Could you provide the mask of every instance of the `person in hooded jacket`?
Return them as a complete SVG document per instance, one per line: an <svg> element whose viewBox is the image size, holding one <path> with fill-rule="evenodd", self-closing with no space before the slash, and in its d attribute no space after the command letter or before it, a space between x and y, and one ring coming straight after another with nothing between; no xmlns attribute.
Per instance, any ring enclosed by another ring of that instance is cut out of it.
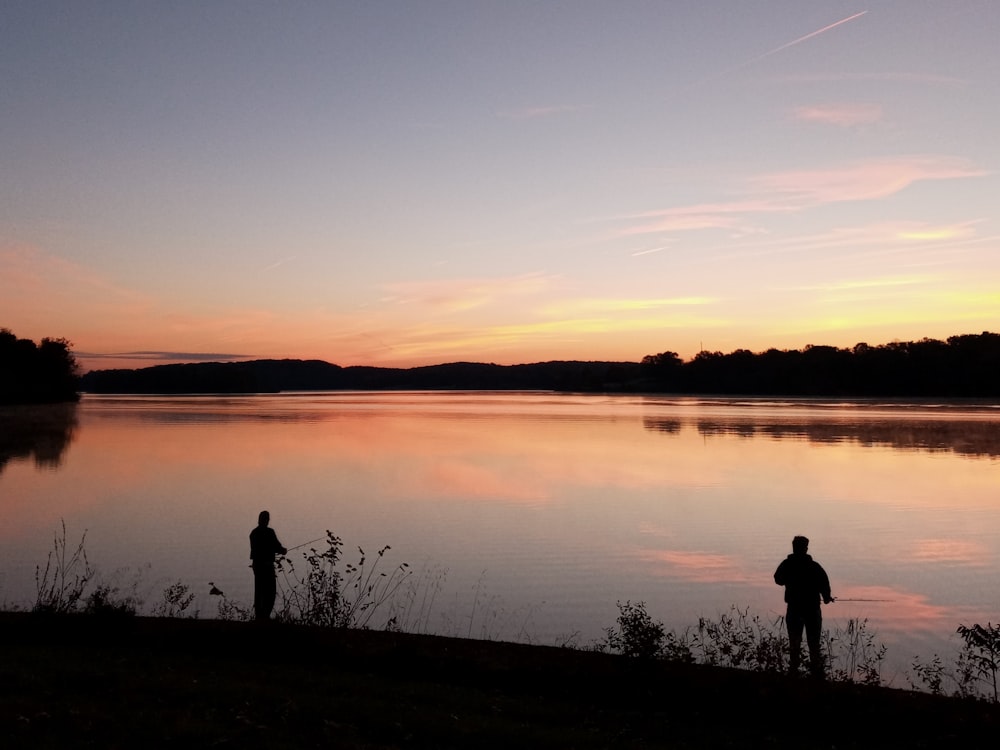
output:
<svg viewBox="0 0 1000 750"><path fill-rule="evenodd" d="M789 673L793 675L798 674L803 630L805 630L810 656L810 670L813 675L821 678L825 675L824 661L821 651L822 616L820 603L829 604L834 601L828 575L821 565L807 553L809 541L805 536L795 536L792 541L792 552L779 565L774 574L775 583L785 587L784 600L787 604L786 619L790 649Z"/></svg>

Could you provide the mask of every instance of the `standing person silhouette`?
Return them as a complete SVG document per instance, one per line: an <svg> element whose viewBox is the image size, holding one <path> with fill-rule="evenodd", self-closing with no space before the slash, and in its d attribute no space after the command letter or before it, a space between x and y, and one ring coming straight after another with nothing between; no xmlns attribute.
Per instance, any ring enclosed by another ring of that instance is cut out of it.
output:
<svg viewBox="0 0 1000 750"><path fill-rule="evenodd" d="M822 566L807 553L809 541L805 536L795 536L792 541L793 552L780 563L774 574L775 583L785 587L784 599L787 604L786 621L789 636L790 654L789 672L793 675L798 674L803 629L805 629L810 656L810 671L813 676L821 678L825 676L825 667L820 644L822 624L820 598L826 605L834 601L828 576Z"/></svg>
<svg viewBox="0 0 1000 750"><path fill-rule="evenodd" d="M270 514L265 510L260 512L257 527L250 532L251 564L254 574L254 603L255 617L257 621L268 621L276 599L276 584L275 557L279 554L286 554L287 550L279 541L274 530L269 528Z"/></svg>

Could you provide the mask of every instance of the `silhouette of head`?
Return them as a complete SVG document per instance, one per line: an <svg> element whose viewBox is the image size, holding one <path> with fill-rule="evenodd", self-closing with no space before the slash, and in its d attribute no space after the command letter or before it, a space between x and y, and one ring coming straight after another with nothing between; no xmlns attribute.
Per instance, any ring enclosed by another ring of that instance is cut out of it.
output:
<svg viewBox="0 0 1000 750"><path fill-rule="evenodd" d="M265 526L269 525L270 515L268 511L264 510L265 511L261 511L258 517L258 526Z"/></svg>
<svg viewBox="0 0 1000 750"><path fill-rule="evenodd" d="M795 536L792 541L793 552L799 554L804 554L808 551L809 539L803 536Z"/></svg>

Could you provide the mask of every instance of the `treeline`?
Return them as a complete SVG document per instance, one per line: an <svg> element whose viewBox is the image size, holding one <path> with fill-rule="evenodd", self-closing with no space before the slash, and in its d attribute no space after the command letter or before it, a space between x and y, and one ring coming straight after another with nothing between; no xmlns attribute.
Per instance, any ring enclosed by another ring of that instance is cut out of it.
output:
<svg viewBox="0 0 1000 750"><path fill-rule="evenodd" d="M338 390L536 390L591 391L625 390L640 377L641 365L637 363L593 362L551 362L508 366L477 363L455 363L405 369L360 366L344 367L322 361L285 359L219 363L200 363L161 365L135 370L122 369L93 371L83 376L80 385L82 390L94 393L263 393L285 391Z"/></svg>
<svg viewBox="0 0 1000 750"><path fill-rule="evenodd" d="M872 346L861 342L851 348L808 346L801 350L770 349L758 354L742 348L727 354L703 351L687 362L671 351L644 357L640 363L560 361L508 366L476 363L456 363L406 369L371 367L344 367L317 360L261 360L246 362L175 364L132 370L104 370L87 373L80 381L81 390L97 393L249 393L309 390L543 390L591 392L654 392L679 394L841 397L1000 397L1000 334L986 333L953 336L944 341L929 339Z"/></svg>
<svg viewBox="0 0 1000 750"><path fill-rule="evenodd" d="M29 339L18 338L9 329L3 328L0 332L0 403L52 403L78 400L78 365L70 349L70 343L64 339L43 338L40 345Z"/></svg>
<svg viewBox="0 0 1000 750"><path fill-rule="evenodd" d="M992 398L1000 396L1000 334L985 332L978 335L958 335L943 341L926 338L915 342L897 342L876 346L860 343L849 349L826 346L808 346L802 350L768 350L760 354L741 349L725 354L718 352L701 352L685 363L673 351L650 355L642 360L643 375L650 391L683 393L812 396L894 397L971 397Z"/></svg>

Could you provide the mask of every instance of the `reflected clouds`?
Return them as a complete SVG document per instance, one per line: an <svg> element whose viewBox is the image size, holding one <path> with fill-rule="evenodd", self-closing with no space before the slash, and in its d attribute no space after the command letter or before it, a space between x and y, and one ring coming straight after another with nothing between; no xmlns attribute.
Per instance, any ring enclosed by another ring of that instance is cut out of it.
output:
<svg viewBox="0 0 1000 750"><path fill-rule="evenodd" d="M695 551L669 550L642 550L638 554L639 559L652 564L655 575L679 578L692 582L703 583L746 583L759 582L762 576L749 574L745 565L732 556L718 553Z"/></svg>
<svg viewBox="0 0 1000 750"><path fill-rule="evenodd" d="M942 564L971 567L984 567L993 561L993 557L986 545L975 541L950 538L917 539L910 560L919 563Z"/></svg>
<svg viewBox="0 0 1000 750"><path fill-rule="evenodd" d="M910 633L925 632L938 634L952 631L963 616L976 616L970 608L938 605L931 602L929 596L911 591L882 586L847 586L835 588L836 602L824 610L827 617L867 619L876 625L878 630ZM865 601L843 601L848 599L869 600Z"/></svg>
<svg viewBox="0 0 1000 750"><path fill-rule="evenodd" d="M124 397L84 395L71 450L57 472L36 472L20 460L1 475L4 557L21 566L29 594L32 568L60 517L73 529L89 528L104 569L149 562L166 575L197 575L204 568L228 590L245 584L245 524L264 506L281 513L284 536L308 540L327 528L366 545L388 543L409 563L425 559L448 568L463 585L486 569L512 607L547 605L544 627L560 633L570 626L598 635L616 598L646 599L651 611L669 613L668 628L683 628L700 615L738 604L778 614L783 599L771 576L793 533L813 535L838 597L894 600L839 603L825 611L830 618L869 617L878 632L948 636L962 618L982 615L971 608L993 584L999 551L994 462L955 448L932 448L995 430L998 410L878 404L530 393L339 393L220 397Z"/></svg>

